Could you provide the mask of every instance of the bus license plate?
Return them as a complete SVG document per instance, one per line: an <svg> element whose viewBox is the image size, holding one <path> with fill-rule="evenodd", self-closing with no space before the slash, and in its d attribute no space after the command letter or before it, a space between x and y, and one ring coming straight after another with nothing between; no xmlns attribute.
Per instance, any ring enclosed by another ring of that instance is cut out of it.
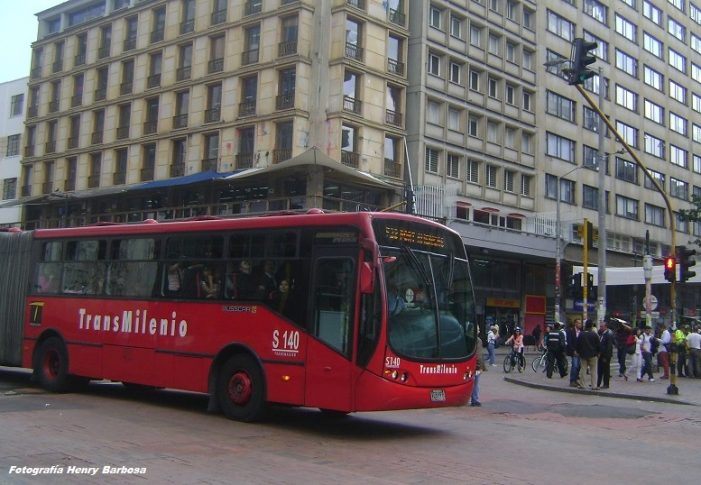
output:
<svg viewBox="0 0 701 485"><path fill-rule="evenodd" d="M431 401L434 402L444 402L446 399L444 390L440 389L436 390L432 390L431 393Z"/></svg>

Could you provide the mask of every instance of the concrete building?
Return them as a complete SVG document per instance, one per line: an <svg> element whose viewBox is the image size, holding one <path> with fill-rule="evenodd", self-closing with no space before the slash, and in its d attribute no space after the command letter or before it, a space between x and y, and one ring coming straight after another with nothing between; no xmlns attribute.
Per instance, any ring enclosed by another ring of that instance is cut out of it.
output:
<svg viewBox="0 0 701 485"><path fill-rule="evenodd" d="M27 77L7 82L0 83L0 106L4 112L0 116L0 227L6 227L19 226L21 219L21 207L15 203L19 197L18 188L18 182L20 174L20 162L26 103L27 87Z"/></svg>
<svg viewBox="0 0 701 485"><path fill-rule="evenodd" d="M316 1L262 0L72 0L39 14L39 37L34 45L21 186L26 227L241 213L314 207L342 210L389 207L403 200L405 183L413 183L418 214L443 221L461 233L473 257L482 317L532 326L552 318L557 286L584 257L579 228L585 218L597 222L600 189L605 190L608 264L614 266L640 265L648 233L650 254L658 258L670 252L670 221L662 198L609 132L600 140L597 116L563 74L574 37L596 41L602 77L589 78L584 87L595 99L602 88L603 109L672 199L676 211L687 206L692 194L701 195L701 120L701 37L696 36L701 10L690 1L507 0L431 1L328 0ZM611 288L607 309L633 315L639 310L639 300ZM701 234L701 226L676 223L679 245ZM558 279L555 271L559 240L564 264ZM681 291L688 307L696 304L694 291ZM560 298L564 311L578 311L572 300ZM599 187L598 162L606 166L604 187ZM600 242L588 256L596 262Z"/></svg>

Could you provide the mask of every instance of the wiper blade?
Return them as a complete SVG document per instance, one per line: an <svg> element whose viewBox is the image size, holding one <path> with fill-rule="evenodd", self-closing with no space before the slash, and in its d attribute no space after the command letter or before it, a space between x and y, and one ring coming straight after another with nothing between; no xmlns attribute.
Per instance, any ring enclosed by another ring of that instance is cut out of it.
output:
<svg viewBox="0 0 701 485"><path fill-rule="evenodd" d="M408 256L413 265L418 272L423 281L427 286L427 287L431 287L431 279L423 266L414 252L406 245L401 245L402 249Z"/></svg>

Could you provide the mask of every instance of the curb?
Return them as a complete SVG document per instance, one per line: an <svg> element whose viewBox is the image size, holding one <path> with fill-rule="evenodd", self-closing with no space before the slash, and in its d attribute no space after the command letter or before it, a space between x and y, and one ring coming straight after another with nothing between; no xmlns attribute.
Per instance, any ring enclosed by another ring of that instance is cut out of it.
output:
<svg viewBox="0 0 701 485"><path fill-rule="evenodd" d="M568 388L564 388L529 382L518 379L504 376L504 381L530 388L547 390L551 391L575 394L594 395L593 396L625 399L666 403L693 406L697 406L698 404L686 401L662 397L627 394L604 391L594 391L586 389Z"/></svg>

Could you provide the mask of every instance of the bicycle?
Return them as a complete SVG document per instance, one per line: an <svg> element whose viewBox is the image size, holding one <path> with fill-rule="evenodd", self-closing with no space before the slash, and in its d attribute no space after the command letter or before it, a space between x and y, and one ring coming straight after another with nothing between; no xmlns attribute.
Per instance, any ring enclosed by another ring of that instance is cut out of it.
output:
<svg viewBox="0 0 701 485"><path fill-rule="evenodd" d="M544 372L546 368L547 356L548 351L546 347L542 347L538 350L541 350L541 355L533 359L531 366L534 372L540 371Z"/></svg>
<svg viewBox="0 0 701 485"><path fill-rule="evenodd" d="M518 370L518 372L523 372L526 366L525 357L519 352L513 349L510 353L506 355L503 365L504 372L509 373L515 366Z"/></svg>

